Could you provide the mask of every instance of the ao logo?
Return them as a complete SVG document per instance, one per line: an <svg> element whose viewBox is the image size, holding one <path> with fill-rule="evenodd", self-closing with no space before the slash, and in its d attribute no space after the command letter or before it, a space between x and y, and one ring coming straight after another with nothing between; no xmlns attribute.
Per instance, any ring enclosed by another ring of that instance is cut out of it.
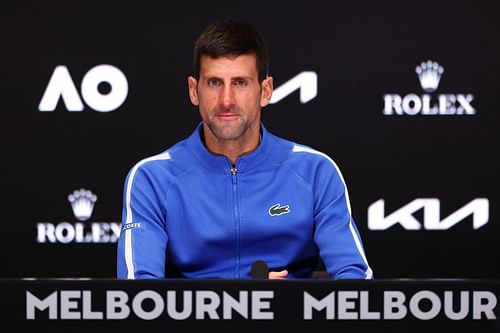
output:
<svg viewBox="0 0 500 333"><path fill-rule="evenodd" d="M81 96L87 105L94 110L100 112L107 112L114 111L122 105L128 94L128 83L126 78L122 71L111 65L103 64L91 68L84 76L81 83ZM56 67L51 77L38 107L39 111L44 112L49 112L54 111L60 98L62 98L67 111L84 111L84 106L69 72L66 66L61 65ZM101 93L98 88L102 82L108 83L111 89L106 93Z"/></svg>

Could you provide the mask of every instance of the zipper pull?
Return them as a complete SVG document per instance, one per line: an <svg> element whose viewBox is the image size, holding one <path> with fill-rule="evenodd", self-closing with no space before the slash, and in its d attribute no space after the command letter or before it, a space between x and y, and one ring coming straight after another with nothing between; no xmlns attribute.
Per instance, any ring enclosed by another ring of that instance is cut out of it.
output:
<svg viewBox="0 0 500 333"><path fill-rule="evenodd" d="M232 181L233 185L237 184L237 179L236 174L237 176L237 170L236 166L232 166L231 169Z"/></svg>

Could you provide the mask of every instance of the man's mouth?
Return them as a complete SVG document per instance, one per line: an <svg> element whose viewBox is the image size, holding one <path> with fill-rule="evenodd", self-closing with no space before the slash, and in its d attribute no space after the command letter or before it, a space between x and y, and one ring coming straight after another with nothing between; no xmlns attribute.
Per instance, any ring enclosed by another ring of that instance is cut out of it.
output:
<svg viewBox="0 0 500 333"><path fill-rule="evenodd" d="M217 119L226 120L233 120L240 116L236 113L230 112L225 112L216 114Z"/></svg>

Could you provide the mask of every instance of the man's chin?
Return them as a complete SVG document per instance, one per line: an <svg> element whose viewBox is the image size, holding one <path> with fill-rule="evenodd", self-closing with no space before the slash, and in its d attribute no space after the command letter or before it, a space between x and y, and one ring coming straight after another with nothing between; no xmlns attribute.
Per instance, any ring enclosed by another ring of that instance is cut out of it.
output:
<svg viewBox="0 0 500 333"><path fill-rule="evenodd" d="M238 123L234 122L229 122L225 121L223 122L219 122L209 127L214 136L222 140L235 140L241 137L244 131Z"/></svg>

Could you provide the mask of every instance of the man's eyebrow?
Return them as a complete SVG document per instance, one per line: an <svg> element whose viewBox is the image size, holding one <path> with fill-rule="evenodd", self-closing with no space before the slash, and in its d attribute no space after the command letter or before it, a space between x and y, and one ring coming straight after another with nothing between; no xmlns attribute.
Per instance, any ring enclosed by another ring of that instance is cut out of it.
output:
<svg viewBox="0 0 500 333"><path fill-rule="evenodd" d="M230 78L231 81L235 81L244 80L249 81L253 80L252 76L238 75L240 76L235 76ZM223 78L220 77L215 75L210 75L212 76L207 76L203 79L206 80L216 80L223 81Z"/></svg>
<svg viewBox="0 0 500 333"><path fill-rule="evenodd" d="M214 75L210 75L212 76L207 76L203 78L206 80L215 80L213 79L217 80L221 80L223 79L219 77Z"/></svg>
<svg viewBox="0 0 500 333"><path fill-rule="evenodd" d="M235 76L237 77L232 77L231 80L252 80L252 77L250 76Z"/></svg>

